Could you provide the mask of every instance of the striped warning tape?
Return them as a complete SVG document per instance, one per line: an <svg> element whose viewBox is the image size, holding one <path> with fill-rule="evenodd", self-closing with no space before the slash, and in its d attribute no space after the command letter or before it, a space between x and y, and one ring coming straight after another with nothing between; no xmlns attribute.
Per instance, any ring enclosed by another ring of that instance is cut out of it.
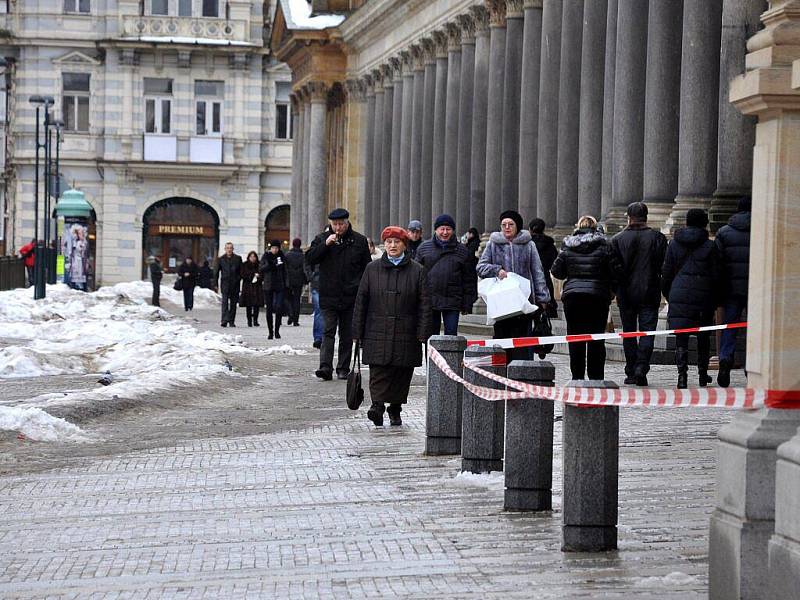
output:
<svg viewBox="0 0 800 600"><path fill-rule="evenodd" d="M746 322L709 326L667 330L588 334L557 336L512 338L481 340L467 340L467 346L498 346L505 349L555 344L595 341L669 335L716 331L728 329L739 329L748 327Z"/></svg>

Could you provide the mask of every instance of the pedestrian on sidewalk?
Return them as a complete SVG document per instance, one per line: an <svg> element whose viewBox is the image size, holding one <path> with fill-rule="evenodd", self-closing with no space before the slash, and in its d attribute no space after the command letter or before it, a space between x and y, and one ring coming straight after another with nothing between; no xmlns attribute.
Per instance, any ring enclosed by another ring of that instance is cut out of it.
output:
<svg viewBox="0 0 800 600"><path fill-rule="evenodd" d="M29 243L21 247L19 251L19 255L23 259L27 277L27 287L34 285L34 268L35 260L36 240L32 239Z"/></svg>
<svg viewBox="0 0 800 600"><path fill-rule="evenodd" d="M386 250L381 259L368 265L361 280L355 302L353 318L353 338L362 345L364 363L370 366L369 386L371 402L367 417L377 426L382 426L386 403L391 426L401 426L402 405L406 403L415 367L422 365L422 346L427 339L431 320L431 309L424 267L412 260L407 251L408 234L402 227L391 226L383 230L382 237Z"/></svg>
<svg viewBox="0 0 800 600"><path fill-rule="evenodd" d="M328 215L329 225L315 238L306 254L306 262L311 266L319 265L320 281L320 306L324 321L324 334L320 357L320 365L314 375L324 380L331 380L333 376L334 343L338 328L339 342L336 374L339 379L346 380L349 374L352 349L352 330L353 308L362 275L371 260L366 237L352 229L349 219L349 211L338 207Z"/></svg>
<svg viewBox="0 0 800 600"><path fill-rule="evenodd" d="M627 209L628 226L612 238L612 246L623 271L616 292L617 300L624 332L656 330L661 299L661 272L668 242L662 233L647 226L648 208L644 202L632 202ZM626 364L624 384L629 385L648 386L647 378L654 346L654 339L651 335L639 338L624 338L623 343Z"/></svg>
<svg viewBox="0 0 800 600"><path fill-rule="evenodd" d="M724 324L740 322L742 315L747 306L749 279L751 206L751 197L745 197L739 201L737 213L729 219L728 224L718 230L715 241L721 260L721 273L724 283L724 296L722 305L724 310ZM721 387L728 387L730 383L730 372L734 365L737 330L722 330L720 341L718 383Z"/></svg>
<svg viewBox="0 0 800 600"><path fill-rule="evenodd" d="M302 241L299 237L292 240L292 248L285 256L289 287L288 289L290 310L287 323L294 326L299 326L299 319L301 299L303 288L308 281L306 277L304 268L305 258L303 251L301 249Z"/></svg>
<svg viewBox="0 0 800 600"><path fill-rule="evenodd" d="M205 289L209 289L212 287L211 282L213 275L212 269L210 268L208 260L204 260L203 265L199 267L198 282L198 287Z"/></svg>
<svg viewBox="0 0 800 600"><path fill-rule="evenodd" d="M383 256L383 252L377 249L372 239L368 237L367 239L368 247L372 261L379 260Z"/></svg>
<svg viewBox="0 0 800 600"><path fill-rule="evenodd" d="M313 313L312 326L313 347L317 349L321 349L324 332L324 322L319 303L319 265L311 266L306 262L304 264L305 275L309 282L309 288L312 304Z"/></svg>
<svg viewBox="0 0 800 600"><path fill-rule="evenodd" d="M263 277L260 270L259 258L255 250L249 252L242 266L241 273L242 277L241 296L239 305L246 308L247 322L249 327L259 327L259 317L260 307L264 306L265 302L263 284Z"/></svg>
<svg viewBox="0 0 800 600"><path fill-rule="evenodd" d="M225 253L217 259L212 278L213 284L222 296L221 309L221 327L231 326L235 327L236 308L239 299L242 261L240 256L235 254L233 244L229 241L225 246Z"/></svg>
<svg viewBox="0 0 800 600"><path fill-rule="evenodd" d="M479 249L481 240L480 239L480 235L476 227L470 227L466 233L466 238L465 245L470 253L471 256L475 258L475 264L477 264L478 257L477 253Z"/></svg>
<svg viewBox="0 0 800 600"><path fill-rule="evenodd" d="M573 235L564 238L562 249L552 267L551 272L554 277L565 281L562 293L568 335L598 333L605 332L609 308L615 283L622 274L622 270L605 235L598 231L596 219L589 215L580 217ZM569 349L571 376L573 380L604 380L605 341L569 343Z"/></svg>
<svg viewBox="0 0 800 600"><path fill-rule="evenodd" d="M280 330L288 286L288 277L286 263L286 258L281 248L281 240L273 240L261 259L260 268L263 278L264 297L265 301L268 330L268 340L281 339Z"/></svg>
<svg viewBox="0 0 800 600"><path fill-rule="evenodd" d="M718 249L709 238L707 213L701 209L689 209L686 218L686 227L677 230L668 246L662 272L662 292L668 301L668 320L670 328L679 329L712 325L721 281ZM676 363L678 370L678 389L688 388L689 334L677 334L676 339ZM710 355L710 332L697 333L697 361L699 384L702 388L712 381L707 374Z"/></svg>
<svg viewBox="0 0 800 600"><path fill-rule="evenodd" d="M408 236L407 251L412 260L416 260L416 256L418 249L422 242L422 225L420 221L416 219L412 219L408 224L407 231Z"/></svg>
<svg viewBox="0 0 800 600"><path fill-rule="evenodd" d="M197 283L198 273L198 268L191 256L186 256L178 269L177 274L181 282L181 288L183 292L184 311L189 311L193 310L194 291Z"/></svg>
<svg viewBox="0 0 800 600"><path fill-rule="evenodd" d="M529 231L540 258L548 290L550 294L551 300L546 309L547 317L554 318L558 318L558 307L554 292L554 287L550 270L558 255L558 251L556 247L554 238L545 234L545 221L539 218L533 218L529 224Z"/></svg>
<svg viewBox="0 0 800 600"><path fill-rule="evenodd" d="M551 299L539 255L528 231L523 229L523 221L521 215L513 210L507 210L500 214L500 231L492 233L477 266L477 273L480 278L496 277L503 280L510 271L529 280L531 285L530 302L538 305L541 309L545 309ZM497 321L494 325L494 338L498 339L530 336L532 331L532 315L522 315ZM525 360L531 358L531 351L527 348L517 348L506 352L508 360L520 359Z"/></svg>
<svg viewBox="0 0 800 600"><path fill-rule="evenodd" d="M432 323L430 331L432 335L437 335L444 323L444 335L458 335L459 314L466 315L472 313L472 307L477 299L477 277L474 258L465 245L459 242L455 235L455 221L450 215L442 214L434 221L434 234L431 239L423 242L417 250L416 259L424 268L430 293Z"/></svg>
<svg viewBox="0 0 800 600"><path fill-rule="evenodd" d="M163 275L163 267L162 269L160 258L156 256L154 256L149 266L150 277L152 286L152 293L151 304L154 306L160 307L160 288Z"/></svg>

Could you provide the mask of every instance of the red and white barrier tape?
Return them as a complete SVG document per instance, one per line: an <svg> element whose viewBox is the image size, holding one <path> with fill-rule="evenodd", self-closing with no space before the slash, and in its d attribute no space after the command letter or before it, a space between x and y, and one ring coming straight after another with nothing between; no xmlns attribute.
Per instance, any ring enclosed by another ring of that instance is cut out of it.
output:
<svg viewBox="0 0 800 600"><path fill-rule="evenodd" d="M729 329L739 329L747 327L747 322L679 329L648 331L569 335L561 336L532 337L478 340L467 340L467 346L498 346L505 349L555 344L634 338L652 336L661 336L675 334L684 334L715 331Z"/></svg>

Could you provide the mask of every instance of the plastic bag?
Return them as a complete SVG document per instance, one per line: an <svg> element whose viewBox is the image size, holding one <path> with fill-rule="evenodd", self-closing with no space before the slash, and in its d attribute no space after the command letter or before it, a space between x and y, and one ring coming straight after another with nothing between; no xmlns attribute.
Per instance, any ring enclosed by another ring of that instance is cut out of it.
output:
<svg viewBox="0 0 800 600"><path fill-rule="evenodd" d="M489 278L481 280L478 285L479 296L484 300L487 306L487 324L492 325L497 321L525 314L531 314L538 310L538 307L530 302L531 284L529 280L514 273L509 273L505 279Z"/></svg>

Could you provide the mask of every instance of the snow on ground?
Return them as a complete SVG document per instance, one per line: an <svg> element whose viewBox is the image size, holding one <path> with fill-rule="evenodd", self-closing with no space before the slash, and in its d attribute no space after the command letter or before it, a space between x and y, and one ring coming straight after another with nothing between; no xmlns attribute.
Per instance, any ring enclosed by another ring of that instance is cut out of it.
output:
<svg viewBox="0 0 800 600"><path fill-rule="evenodd" d="M152 284L148 281L139 280L139 281L126 282L102 288L96 293L102 296L110 294L115 296L121 294L135 300L145 301L149 302L152 296ZM198 309L216 308L220 307L221 301L220 295L209 289L195 287L194 293L194 307ZM171 284L162 283L160 292L161 298L179 306L183 307L183 292L174 290Z"/></svg>
<svg viewBox="0 0 800 600"><path fill-rule="evenodd" d="M151 290L149 282L132 282L104 288L94 293L79 292L62 285L48 286L47 298L34 302L31 289L19 289L0 293L0 352L0 382L5 378L28 378L51 375L111 374L112 384L85 391L40 395L25 403L25 409L115 399L131 399L185 385L192 385L221 374L234 374L226 357L230 353L253 352L242 345L241 338L208 331L200 332L183 320L144 302ZM75 439L73 426L64 421L62 425L45 424L47 417L5 405L0 395L0 429L20 430L33 439ZM196 306L218 305L217 295L208 290L199 290ZM181 292L162 290L162 298L171 300L169 292L180 297Z"/></svg>
<svg viewBox="0 0 800 600"><path fill-rule="evenodd" d="M275 346L267 348L263 351L268 355L280 354L285 355L304 355L308 353L305 350L292 348L290 345L283 345L279 346Z"/></svg>
<svg viewBox="0 0 800 600"><path fill-rule="evenodd" d="M503 472L490 472L477 474L465 471L457 474L450 482L459 487L473 487L489 489L504 489L504 476Z"/></svg>

